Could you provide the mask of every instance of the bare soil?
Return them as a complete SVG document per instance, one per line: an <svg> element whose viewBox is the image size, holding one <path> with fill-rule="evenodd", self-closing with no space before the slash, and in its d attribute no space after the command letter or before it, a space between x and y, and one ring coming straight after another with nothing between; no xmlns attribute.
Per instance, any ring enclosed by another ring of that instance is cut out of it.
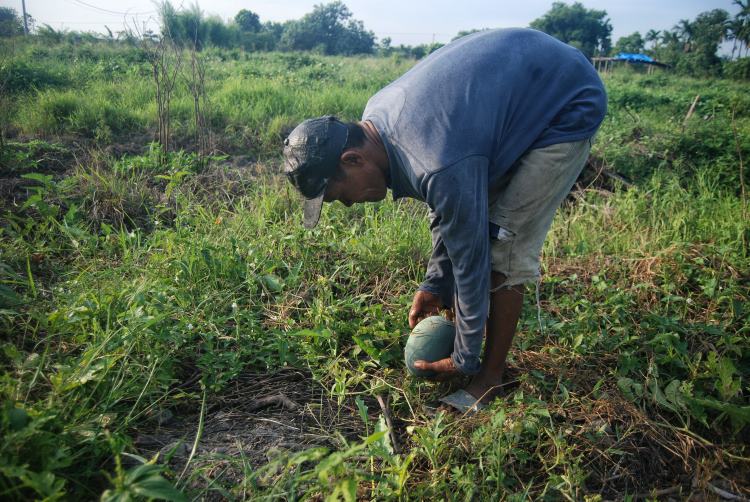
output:
<svg viewBox="0 0 750 502"><path fill-rule="evenodd" d="M363 423L352 399L347 398L340 404L306 372L290 369L271 374L244 373L233 382L231 387L220 395L208 396L204 428L190 470L205 468L213 472L225 471L222 476L224 483L243 479L243 469L260 467L278 455L292 453L319 446L333 449L340 446L339 434L348 440L355 441L365 435ZM158 452L163 460L169 459L170 467L180 473L187 462L198 428L201 410L194 408L182 410L163 410L152 418L153 429L139 429L135 437L135 446L140 455L149 458ZM369 404L370 410L379 410L375 401Z"/></svg>

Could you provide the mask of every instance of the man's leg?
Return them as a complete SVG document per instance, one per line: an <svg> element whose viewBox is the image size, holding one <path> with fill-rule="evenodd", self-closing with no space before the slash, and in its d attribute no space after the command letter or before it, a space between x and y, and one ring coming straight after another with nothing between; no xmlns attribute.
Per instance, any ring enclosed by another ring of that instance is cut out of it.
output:
<svg viewBox="0 0 750 502"><path fill-rule="evenodd" d="M506 359L521 311L523 296L523 284L537 281L539 277L540 253L557 209L569 192L585 164L589 151L590 139L575 142L558 144L529 151L518 160L505 179L493 187L489 202L489 221L495 225L491 241L493 289L508 282L510 286L500 288L491 294L489 318L487 324L484 357L480 372L464 390L477 397L489 402L487 391L501 383ZM432 370L442 374L454 374L458 372L450 357L434 362L418 361L414 363L418 369Z"/></svg>
<svg viewBox="0 0 750 502"><path fill-rule="evenodd" d="M500 392L506 360L515 334L523 303L524 285L501 287L507 278L504 274L494 271L490 274L493 292L490 298L490 310L486 328L486 335L484 355L480 371L472 380L465 390L475 397L485 402L489 402Z"/></svg>

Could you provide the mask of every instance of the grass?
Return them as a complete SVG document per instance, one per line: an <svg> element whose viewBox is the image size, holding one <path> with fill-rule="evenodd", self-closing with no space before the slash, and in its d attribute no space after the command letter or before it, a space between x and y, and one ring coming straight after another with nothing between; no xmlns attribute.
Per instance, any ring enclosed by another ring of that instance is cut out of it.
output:
<svg viewBox="0 0 750 502"><path fill-rule="evenodd" d="M310 115L333 112L356 120L371 93L413 64L407 60L209 52L211 124L225 155L205 163L187 151L163 153L147 144L155 126L155 107L144 64L134 50L122 47L17 45L10 62L32 61L13 74L8 142L3 152L3 220L0 230L1 415L0 497L88 499L138 496L179 500L177 489L191 497L291 499L548 499L588 500L715 496L722 491L749 497L750 343L748 229L737 152L750 159L750 101L740 84L623 72L606 77L611 107L594 149L594 165L605 169L560 210L545 246L539 318L531 287L509 364L517 385L479 417L432 416L427 406L448 387L407 378L401 360L411 295L421 278L430 248L425 206L409 201L326 207L321 224L311 232L301 228L299 199L277 174L279 140L290 126ZM173 105L177 144L190 147L192 103L179 87ZM300 408L247 408L277 391L293 399ZM395 437L388 434L378 396L384 400L395 425ZM171 438L164 448L147 446L146 436ZM633 186L608 181L604 172L620 172ZM697 94L702 95L694 117L683 120ZM272 426L271 440L251 435Z"/></svg>

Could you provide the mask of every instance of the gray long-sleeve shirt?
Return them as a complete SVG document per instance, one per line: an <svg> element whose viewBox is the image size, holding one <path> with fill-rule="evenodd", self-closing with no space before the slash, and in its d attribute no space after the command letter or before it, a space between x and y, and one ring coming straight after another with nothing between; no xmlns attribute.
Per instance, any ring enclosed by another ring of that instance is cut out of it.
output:
<svg viewBox="0 0 750 502"><path fill-rule="evenodd" d="M589 61L577 50L543 33L528 29L502 29L482 32L462 38L433 53L370 99L362 116L377 128L384 143L390 163L390 185L394 198L410 197L425 201L430 207L433 248L425 279L419 289L439 294L448 306L455 297L457 335L452 359L462 372L472 375L480 369L479 357L488 310L490 265L488 221L488 191L526 150L592 137L606 113L606 94L602 83Z"/></svg>

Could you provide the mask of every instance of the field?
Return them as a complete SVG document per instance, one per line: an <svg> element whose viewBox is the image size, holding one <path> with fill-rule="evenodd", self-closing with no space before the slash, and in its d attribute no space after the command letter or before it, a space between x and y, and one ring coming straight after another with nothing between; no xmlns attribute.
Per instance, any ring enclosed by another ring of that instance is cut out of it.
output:
<svg viewBox="0 0 750 502"><path fill-rule="evenodd" d="M190 76L176 78L170 104L172 148L166 154L156 143L158 110L149 53L122 45L13 43L0 45L0 119L5 137L0 154L0 412L0 498L58 500L153 498L368 500L601 500L750 498L750 261L747 191L750 150L750 95L742 82L681 78L664 71L649 75L626 69L604 76L610 107L586 170L556 220L543 252L543 279L536 298L531 286L509 363L513 386L487 410L471 417L435 412L435 401L453 385L409 379L403 368L402 351L408 332L406 314L430 253L426 206L410 200L346 207L327 204L320 225L310 232L302 228L300 200L279 173L281 139L302 118L328 113L357 120L369 96L415 63L412 59L323 57L310 54L205 50L197 61L206 69L199 98L208 125L196 124ZM191 71L190 54L180 56L179 75ZM209 140L211 156L195 149L200 138Z"/></svg>

